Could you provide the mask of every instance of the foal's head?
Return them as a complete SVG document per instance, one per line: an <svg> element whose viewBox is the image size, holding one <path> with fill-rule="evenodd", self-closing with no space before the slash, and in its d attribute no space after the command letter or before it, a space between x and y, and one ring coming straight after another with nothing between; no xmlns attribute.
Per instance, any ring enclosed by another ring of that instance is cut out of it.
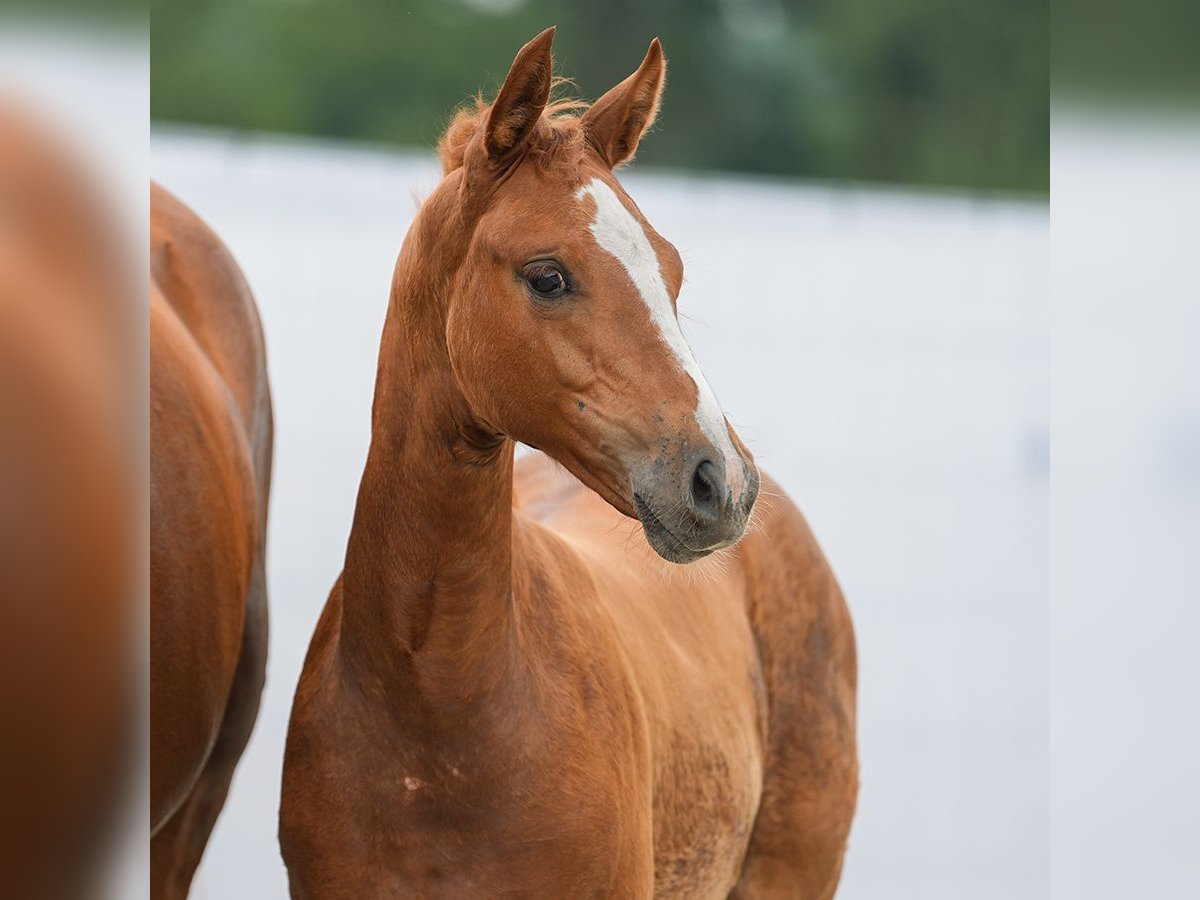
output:
<svg viewBox="0 0 1200 900"><path fill-rule="evenodd" d="M447 293L447 345L455 377L474 414L489 428L546 451L623 513L639 518L652 547L670 562L689 562L735 542L743 533L758 491L759 477L751 455L728 424L678 326L676 310L684 269L675 247L653 229L613 175L613 170L630 159L656 113L666 71L661 47L655 39L639 69L579 116L548 104L552 81L551 28L522 48L493 104L458 114L440 148L447 176L439 191L453 191L457 215L469 234Z"/></svg>

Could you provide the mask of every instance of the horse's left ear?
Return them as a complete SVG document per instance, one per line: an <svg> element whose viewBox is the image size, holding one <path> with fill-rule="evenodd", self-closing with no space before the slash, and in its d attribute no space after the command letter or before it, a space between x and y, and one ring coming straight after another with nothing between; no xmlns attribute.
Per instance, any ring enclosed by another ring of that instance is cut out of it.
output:
<svg viewBox="0 0 1200 900"><path fill-rule="evenodd" d="M634 73L600 98L583 116L583 126L590 141L611 168L616 168L631 159L643 134L653 123L657 113L665 79L666 62L658 38L654 38L642 63Z"/></svg>
<svg viewBox="0 0 1200 900"><path fill-rule="evenodd" d="M550 51L556 29L552 26L541 33L519 51L501 88L489 111L484 131L484 145L488 156L494 160L502 160L521 148L535 127L548 102L552 84L553 57Z"/></svg>

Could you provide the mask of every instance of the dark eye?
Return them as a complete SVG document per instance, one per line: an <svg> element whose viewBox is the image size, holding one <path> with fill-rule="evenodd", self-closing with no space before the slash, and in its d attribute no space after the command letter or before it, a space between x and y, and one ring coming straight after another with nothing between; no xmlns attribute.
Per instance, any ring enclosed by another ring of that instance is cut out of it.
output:
<svg viewBox="0 0 1200 900"><path fill-rule="evenodd" d="M567 281L561 269L554 263L540 262L528 265L524 271L524 276L531 290L538 296L544 299L557 299L567 292Z"/></svg>

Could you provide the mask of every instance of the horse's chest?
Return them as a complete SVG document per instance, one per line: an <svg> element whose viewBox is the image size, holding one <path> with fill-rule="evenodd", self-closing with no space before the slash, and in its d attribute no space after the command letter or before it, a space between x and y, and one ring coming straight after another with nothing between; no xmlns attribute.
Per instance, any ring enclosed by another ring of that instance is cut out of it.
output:
<svg viewBox="0 0 1200 900"><path fill-rule="evenodd" d="M758 809L763 780L762 727L765 701L753 638L743 618L731 614L719 619L720 607L696 605L699 612L689 620L696 628L686 628L677 621L660 633L655 660L655 685L647 711L653 757L654 897L725 898L737 882ZM706 611L713 621L701 618Z"/></svg>
<svg viewBox="0 0 1200 900"><path fill-rule="evenodd" d="M654 817L655 897L725 897L736 882L757 812L762 786L762 761L751 714L733 714L707 728L698 727L673 733L656 762Z"/></svg>

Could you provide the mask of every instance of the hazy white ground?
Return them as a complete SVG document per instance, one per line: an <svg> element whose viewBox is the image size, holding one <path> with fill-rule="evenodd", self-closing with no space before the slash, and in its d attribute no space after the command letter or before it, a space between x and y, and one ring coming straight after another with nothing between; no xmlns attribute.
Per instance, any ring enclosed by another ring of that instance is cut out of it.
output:
<svg viewBox="0 0 1200 900"><path fill-rule="evenodd" d="M840 896L844 900L1043 898L1048 885L1048 357L1049 219L1041 203L633 171L622 179L649 219L683 254L689 278L681 301L687 335L728 415L762 463L804 509L842 581L857 624L860 656L861 799ZM340 566L367 440L377 346L393 262L419 196L437 182L433 159L336 145L237 139L199 132L161 131L152 140L152 174L207 218L234 251L256 292L266 330L277 424L269 561L272 626L270 666L260 719L196 883L197 898L283 898L287 887L275 837L281 758L290 700L313 626Z"/></svg>

